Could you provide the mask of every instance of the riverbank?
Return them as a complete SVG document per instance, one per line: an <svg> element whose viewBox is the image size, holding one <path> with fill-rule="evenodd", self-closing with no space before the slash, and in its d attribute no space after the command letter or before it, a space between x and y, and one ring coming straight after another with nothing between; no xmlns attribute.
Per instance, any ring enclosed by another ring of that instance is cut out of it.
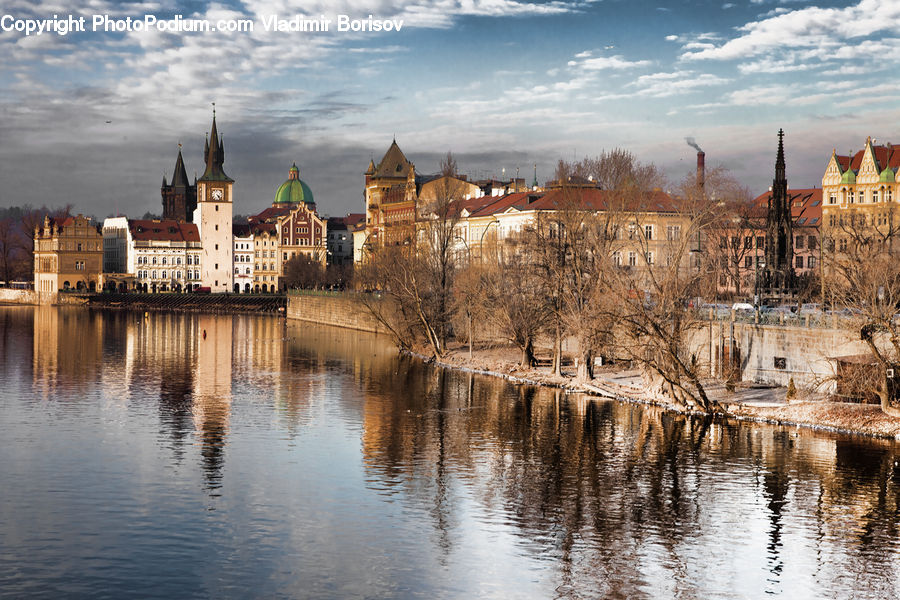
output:
<svg viewBox="0 0 900 600"><path fill-rule="evenodd" d="M800 391L795 398L788 400L786 387L771 387L742 384L729 391L721 382L709 380L704 382L708 395L727 408L724 418L730 418L848 434L900 440L900 421L883 413L878 405L837 402L831 401L827 394ZM664 399L648 394L638 371L625 369L619 366L607 366L595 368L595 378L587 384L576 382L574 375L574 365L564 365L561 376L553 375L550 365L523 369L519 364L520 351L511 345L485 345L474 348L470 359L467 345L455 344L437 364L446 367L506 378L512 382L564 388L573 393L582 393L632 402L662 406L672 411L685 412ZM538 357L550 354L538 352Z"/></svg>

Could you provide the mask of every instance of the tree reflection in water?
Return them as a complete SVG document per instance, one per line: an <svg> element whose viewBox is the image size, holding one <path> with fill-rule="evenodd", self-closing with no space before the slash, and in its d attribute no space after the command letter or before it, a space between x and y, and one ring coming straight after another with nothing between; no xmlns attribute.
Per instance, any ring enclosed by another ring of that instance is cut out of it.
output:
<svg viewBox="0 0 900 600"><path fill-rule="evenodd" d="M736 587L753 582L759 593L790 593L799 582L797 574L821 576L821 553L808 547L802 556L786 554L785 528L813 525L836 545L852 523L857 545L837 551L846 557L826 560L830 577L840 578L864 571L873 590L896 585L896 529L898 498L896 455L893 445L869 440L848 451L846 438L784 428L746 424L670 413L658 408L615 403L434 368L402 357L366 398L364 444L370 486L397 495L431 514L438 546L448 553L454 541L457 514L472 498L485 518L502 522L516 529L522 549L557 565L559 596L614 597L731 595ZM873 548L879 548L884 569L862 568L861 559L873 559ZM844 506L823 511L822 502ZM792 539L791 546L804 546L805 540ZM849 464L851 456L867 465Z"/></svg>

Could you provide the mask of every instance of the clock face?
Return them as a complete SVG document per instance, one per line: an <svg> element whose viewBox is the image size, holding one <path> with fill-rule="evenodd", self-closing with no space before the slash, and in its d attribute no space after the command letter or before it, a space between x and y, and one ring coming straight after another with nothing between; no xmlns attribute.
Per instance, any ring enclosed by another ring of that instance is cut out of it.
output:
<svg viewBox="0 0 900 600"><path fill-rule="evenodd" d="M223 191L220 189L215 189L211 191L211 196L212 200L218 201L222 199L223 197Z"/></svg>

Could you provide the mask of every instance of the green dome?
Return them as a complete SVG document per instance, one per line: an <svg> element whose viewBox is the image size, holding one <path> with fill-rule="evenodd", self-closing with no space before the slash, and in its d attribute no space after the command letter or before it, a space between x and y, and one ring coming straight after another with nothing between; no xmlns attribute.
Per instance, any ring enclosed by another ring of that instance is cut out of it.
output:
<svg viewBox="0 0 900 600"><path fill-rule="evenodd" d="M314 203L313 195L308 185L299 178L299 169L294 162L289 172L289 178L278 188L274 199L273 204L296 204L305 203L310 204Z"/></svg>
<svg viewBox="0 0 900 600"><path fill-rule="evenodd" d="M847 183L851 184L856 182L856 174L853 170L848 168L842 175L841 182L843 183Z"/></svg>
<svg viewBox="0 0 900 600"><path fill-rule="evenodd" d="M889 167L883 170L880 174L880 182L885 183L891 183L895 182L895 175L893 170Z"/></svg>

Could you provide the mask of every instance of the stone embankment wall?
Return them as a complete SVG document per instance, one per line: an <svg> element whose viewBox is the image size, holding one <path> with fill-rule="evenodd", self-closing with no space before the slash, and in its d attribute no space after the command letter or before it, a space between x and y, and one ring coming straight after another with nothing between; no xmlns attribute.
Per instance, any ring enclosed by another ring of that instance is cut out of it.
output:
<svg viewBox="0 0 900 600"><path fill-rule="evenodd" d="M834 377L836 368L835 358L869 353L868 347L859 339L858 332L848 329L719 322L711 322L695 333L691 344L699 360L709 363L711 375L720 376L727 367L728 348L733 338L743 381L786 386L792 378L798 387L815 388L824 392L835 391Z"/></svg>
<svg viewBox="0 0 900 600"><path fill-rule="evenodd" d="M41 303L40 295L34 291L30 290L25 290L5 288L0 288L0 303L13 304L36 305Z"/></svg>
<svg viewBox="0 0 900 600"><path fill-rule="evenodd" d="M286 312L288 318L376 333L386 333L385 328L377 321L360 301L356 294L343 294L321 295L290 294L288 298Z"/></svg>

